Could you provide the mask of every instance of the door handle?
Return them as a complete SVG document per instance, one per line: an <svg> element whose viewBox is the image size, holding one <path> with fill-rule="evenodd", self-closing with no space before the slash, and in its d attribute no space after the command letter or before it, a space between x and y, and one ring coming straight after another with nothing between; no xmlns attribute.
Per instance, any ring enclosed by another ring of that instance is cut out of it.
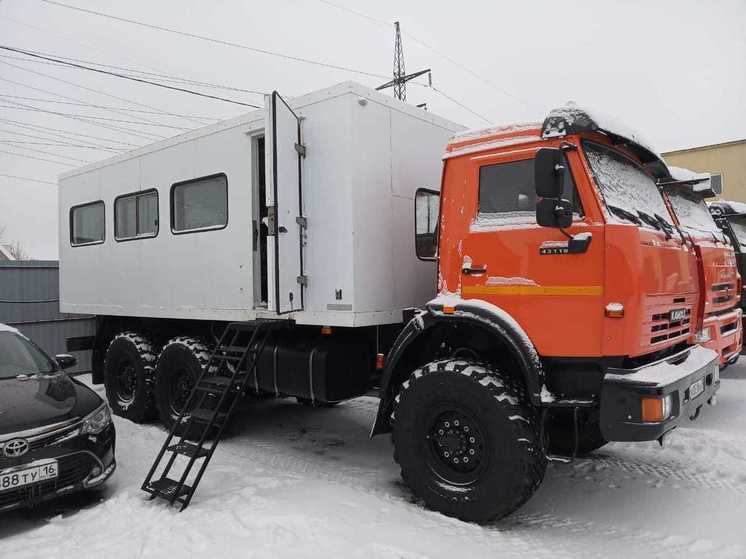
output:
<svg viewBox="0 0 746 559"><path fill-rule="evenodd" d="M462 268L462 273L465 275L473 275L484 274L487 270L487 266L466 266Z"/></svg>
<svg viewBox="0 0 746 559"><path fill-rule="evenodd" d="M284 226L279 226L278 231L280 233L287 233L288 231L286 227Z"/></svg>

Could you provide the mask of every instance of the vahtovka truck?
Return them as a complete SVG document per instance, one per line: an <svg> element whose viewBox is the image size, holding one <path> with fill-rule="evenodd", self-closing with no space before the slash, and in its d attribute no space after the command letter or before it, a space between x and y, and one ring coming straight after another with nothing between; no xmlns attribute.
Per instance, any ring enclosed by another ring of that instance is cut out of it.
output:
<svg viewBox="0 0 746 559"><path fill-rule="evenodd" d="M720 382L717 353L692 342L699 333L700 282L694 248L672 217L656 181L671 178L665 164L635 134L607 124L572 105L552 112L540 123L465 132L460 126L350 82L285 102L277 93L267 97L264 110L188 133L63 175L60 181L61 311L98 315L94 379L103 381L114 412L137 422L159 416L171 430L142 487L150 494L187 507L240 396L294 397L307 405L329 405L376 390L381 399L371 435L391 433L395 458L411 491L431 508L465 520L484 521L511 513L528 500L542 481L550 452L581 453L610 442L660 440L712 403Z"/></svg>

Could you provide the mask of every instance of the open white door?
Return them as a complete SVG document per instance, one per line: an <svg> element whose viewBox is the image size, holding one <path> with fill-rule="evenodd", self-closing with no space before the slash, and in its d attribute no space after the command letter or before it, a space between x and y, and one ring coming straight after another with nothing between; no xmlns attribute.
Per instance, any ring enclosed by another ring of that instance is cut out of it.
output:
<svg viewBox="0 0 746 559"><path fill-rule="evenodd" d="M304 152L300 136L300 120L276 91L265 97L266 121L268 125L265 132L266 156L266 202L269 212L267 252L268 260L268 308L273 309L279 314L303 310L303 287L305 283L302 258L302 246L305 223L302 212L301 167L301 158Z"/></svg>

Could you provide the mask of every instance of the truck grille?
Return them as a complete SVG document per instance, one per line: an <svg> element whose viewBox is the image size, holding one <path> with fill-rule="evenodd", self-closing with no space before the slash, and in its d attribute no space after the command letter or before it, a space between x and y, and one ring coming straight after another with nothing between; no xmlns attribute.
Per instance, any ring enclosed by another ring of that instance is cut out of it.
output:
<svg viewBox="0 0 746 559"><path fill-rule="evenodd" d="M5 492L0 492L0 509L6 506L38 498L64 488L81 482L86 477L97 462L90 454L80 452L58 458L59 474L57 478L40 483Z"/></svg>
<svg viewBox="0 0 746 559"><path fill-rule="evenodd" d="M664 295L658 296L650 296L646 297L646 315L642 328L642 349L657 350L662 346L682 341L691 334L693 313L696 303L696 295L690 295L673 297Z"/></svg>

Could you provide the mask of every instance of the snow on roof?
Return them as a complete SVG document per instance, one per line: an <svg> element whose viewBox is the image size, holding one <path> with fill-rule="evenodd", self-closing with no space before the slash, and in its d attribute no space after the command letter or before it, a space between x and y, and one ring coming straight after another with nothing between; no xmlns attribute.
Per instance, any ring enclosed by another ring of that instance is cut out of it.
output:
<svg viewBox="0 0 746 559"><path fill-rule="evenodd" d="M649 151L660 159L662 159L658 151L654 149L650 143L646 141L640 133L613 117L595 109L591 110L585 107L581 107L570 100L566 105L551 111L544 124L544 137L552 137L564 135L568 132L563 128L565 124L569 126L587 127L619 136L637 144ZM556 123L559 127L551 126Z"/></svg>
<svg viewBox="0 0 746 559"><path fill-rule="evenodd" d="M0 323L0 332L10 332L19 333L17 329L15 328L2 323Z"/></svg>
<svg viewBox="0 0 746 559"><path fill-rule="evenodd" d="M478 128L466 130L457 133L452 136L450 142L461 142L489 136L509 134L509 133L539 128L541 127L541 122L526 122L503 125L497 125L484 128Z"/></svg>
<svg viewBox="0 0 746 559"><path fill-rule="evenodd" d="M710 173L699 173L686 168L672 166L668 166L669 171L673 179L680 182L691 182L691 188L693 192L703 192L711 190Z"/></svg>
<svg viewBox="0 0 746 559"><path fill-rule="evenodd" d="M728 213L730 212L738 214L746 214L746 204L740 202L725 200L719 200L708 203L708 206L712 206L718 208L726 210L724 213Z"/></svg>

